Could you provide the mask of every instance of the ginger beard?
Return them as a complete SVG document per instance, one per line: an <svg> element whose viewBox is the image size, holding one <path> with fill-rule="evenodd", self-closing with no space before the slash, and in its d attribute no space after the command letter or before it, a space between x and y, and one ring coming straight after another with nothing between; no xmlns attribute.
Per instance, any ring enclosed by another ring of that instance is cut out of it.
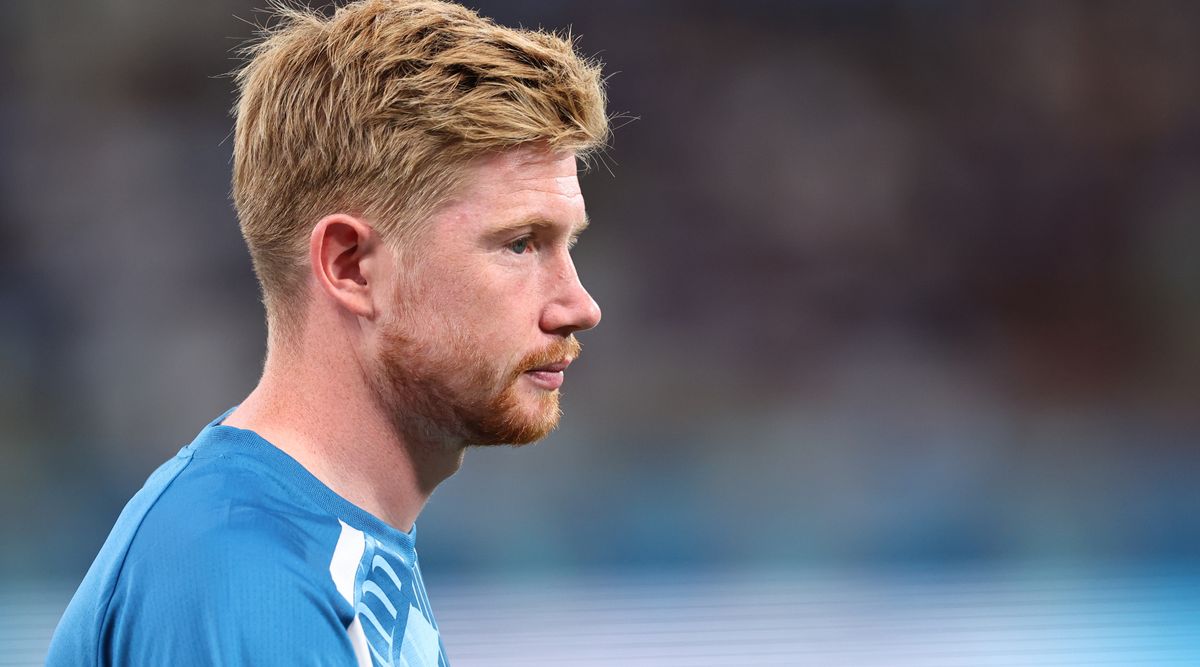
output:
<svg viewBox="0 0 1200 667"><path fill-rule="evenodd" d="M377 368L370 378L377 398L399 432L410 438L438 442L447 445L524 445L540 440L556 427L560 418L559 391L520 386L522 374L529 370L563 360L577 358L582 347L572 335L547 347L527 354L511 367L489 358L481 351L481 346L467 339L455 327L446 327L437 341L422 341L404 331L402 325L394 323L382 333Z"/></svg>

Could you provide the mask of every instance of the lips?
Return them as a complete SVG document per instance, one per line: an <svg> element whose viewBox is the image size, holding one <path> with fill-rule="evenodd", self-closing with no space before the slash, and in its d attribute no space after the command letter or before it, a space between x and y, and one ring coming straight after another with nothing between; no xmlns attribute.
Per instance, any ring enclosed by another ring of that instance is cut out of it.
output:
<svg viewBox="0 0 1200 667"><path fill-rule="evenodd" d="M553 391L562 386L564 379L564 370L572 363L570 358L556 362L534 367L523 373L528 378L537 386L548 391Z"/></svg>
<svg viewBox="0 0 1200 667"><path fill-rule="evenodd" d="M547 391L556 391L563 383L566 369L580 355L581 345L573 336L568 336L522 358L516 368L524 370L519 375L534 386Z"/></svg>
<svg viewBox="0 0 1200 667"><path fill-rule="evenodd" d="M568 358L560 361L532 368L526 372L562 372L571 364L573 360Z"/></svg>

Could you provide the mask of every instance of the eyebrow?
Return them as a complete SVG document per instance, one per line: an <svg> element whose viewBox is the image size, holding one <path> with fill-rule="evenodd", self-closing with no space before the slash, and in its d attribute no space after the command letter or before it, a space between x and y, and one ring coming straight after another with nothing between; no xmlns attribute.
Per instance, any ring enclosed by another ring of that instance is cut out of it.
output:
<svg viewBox="0 0 1200 667"><path fill-rule="evenodd" d="M515 223L502 225L493 229L491 233L499 235L527 228L539 228L543 229L557 226L556 224L543 218L532 218ZM569 233L571 237L577 237L590 226L590 219L585 211L583 220L579 224L572 226Z"/></svg>

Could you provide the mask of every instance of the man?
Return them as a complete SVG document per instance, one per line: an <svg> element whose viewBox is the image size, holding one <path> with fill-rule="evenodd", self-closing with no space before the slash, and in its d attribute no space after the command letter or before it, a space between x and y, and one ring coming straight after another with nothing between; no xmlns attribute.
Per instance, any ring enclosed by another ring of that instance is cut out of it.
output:
<svg viewBox="0 0 1200 667"><path fill-rule="evenodd" d="M290 9L256 47L240 74L233 181L237 212L263 291L270 334L262 381L240 405L213 421L178 456L161 467L127 506L60 623L47 660L52 665L444 665L448 664L417 564L414 522L436 485L458 470L466 446L534 442L556 426L562 373L580 352L574 333L596 326L601 312L579 281L568 250L587 223L575 160L605 143L608 131L599 68L578 57L568 39L500 27L461 7L436 1L362 0L324 16Z"/></svg>

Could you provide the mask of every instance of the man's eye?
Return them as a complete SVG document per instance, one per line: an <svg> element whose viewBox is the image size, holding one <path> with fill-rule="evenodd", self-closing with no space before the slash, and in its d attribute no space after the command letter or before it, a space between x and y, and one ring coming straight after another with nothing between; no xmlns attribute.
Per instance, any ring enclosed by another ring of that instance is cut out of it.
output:
<svg viewBox="0 0 1200 667"><path fill-rule="evenodd" d="M517 254L524 254L530 245L530 238L524 238L518 239L508 244L508 248L513 252Z"/></svg>

